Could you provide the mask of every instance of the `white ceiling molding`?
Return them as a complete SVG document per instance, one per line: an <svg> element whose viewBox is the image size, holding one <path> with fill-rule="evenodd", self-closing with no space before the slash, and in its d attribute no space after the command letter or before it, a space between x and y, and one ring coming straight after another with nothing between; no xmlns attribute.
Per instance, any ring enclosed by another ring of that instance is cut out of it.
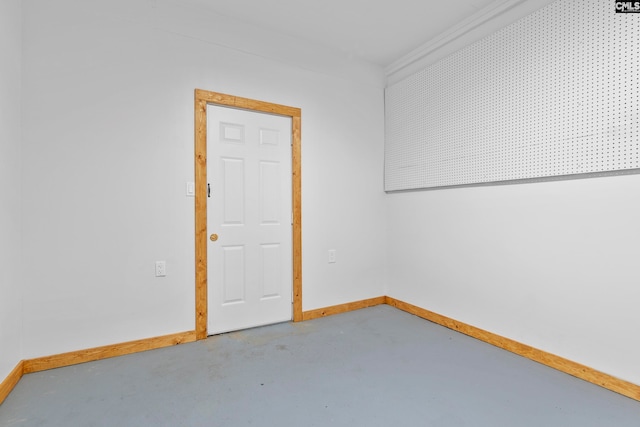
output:
<svg viewBox="0 0 640 427"><path fill-rule="evenodd" d="M412 64L428 56L435 51L440 49L465 34L483 24L501 15L506 11L526 0L497 0L492 3L448 30L397 60L385 68L385 73L389 76L394 74Z"/></svg>
<svg viewBox="0 0 640 427"><path fill-rule="evenodd" d="M452 53L482 38L539 9L556 0L497 0L448 30L385 67L385 72L387 79L387 84L392 84Z"/></svg>

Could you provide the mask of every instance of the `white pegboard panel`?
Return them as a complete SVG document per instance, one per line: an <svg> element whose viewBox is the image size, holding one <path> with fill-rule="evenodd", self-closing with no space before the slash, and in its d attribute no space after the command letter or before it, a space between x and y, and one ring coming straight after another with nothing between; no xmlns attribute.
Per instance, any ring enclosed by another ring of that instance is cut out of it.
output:
<svg viewBox="0 0 640 427"><path fill-rule="evenodd" d="M386 89L385 191L391 191L548 178L580 177L611 172L631 172L640 168L640 15L615 13L614 2L609 0L559 0Z"/></svg>

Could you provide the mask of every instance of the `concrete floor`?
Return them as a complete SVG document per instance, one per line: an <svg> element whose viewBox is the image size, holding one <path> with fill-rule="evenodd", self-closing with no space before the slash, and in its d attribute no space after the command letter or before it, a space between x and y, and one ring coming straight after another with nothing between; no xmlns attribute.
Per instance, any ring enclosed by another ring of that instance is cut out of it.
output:
<svg viewBox="0 0 640 427"><path fill-rule="evenodd" d="M0 407L0 426L401 426L519 426L640 427L640 403L387 306L379 306L363 310L297 324L286 323L213 337L204 341L26 375Z"/></svg>

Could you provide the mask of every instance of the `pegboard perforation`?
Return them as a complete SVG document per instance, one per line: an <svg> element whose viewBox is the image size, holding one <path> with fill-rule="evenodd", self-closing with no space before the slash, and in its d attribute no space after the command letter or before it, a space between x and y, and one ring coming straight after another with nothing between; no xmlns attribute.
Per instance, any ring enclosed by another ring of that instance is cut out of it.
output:
<svg viewBox="0 0 640 427"><path fill-rule="evenodd" d="M386 89L385 187L386 191L545 179L556 177L591 176L630 172L640 168L640 148L638 142L640 115L640 91L635 77L640 70L640 44L633 42L640 37L640 15L616 14L609 0L560 0L447 57L427 68Z"/></svg>

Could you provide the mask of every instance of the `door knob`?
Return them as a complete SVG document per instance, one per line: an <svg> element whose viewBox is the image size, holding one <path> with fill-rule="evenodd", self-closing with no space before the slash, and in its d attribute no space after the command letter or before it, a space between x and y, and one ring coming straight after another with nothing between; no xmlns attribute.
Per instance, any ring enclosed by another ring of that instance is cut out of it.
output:
<svg viewBox="0 0 640 427"><path fill-rule="evenodd" d="M215 242L216 241L218 240L218 235L214 233L210 235L210 240Z"/></svg>

